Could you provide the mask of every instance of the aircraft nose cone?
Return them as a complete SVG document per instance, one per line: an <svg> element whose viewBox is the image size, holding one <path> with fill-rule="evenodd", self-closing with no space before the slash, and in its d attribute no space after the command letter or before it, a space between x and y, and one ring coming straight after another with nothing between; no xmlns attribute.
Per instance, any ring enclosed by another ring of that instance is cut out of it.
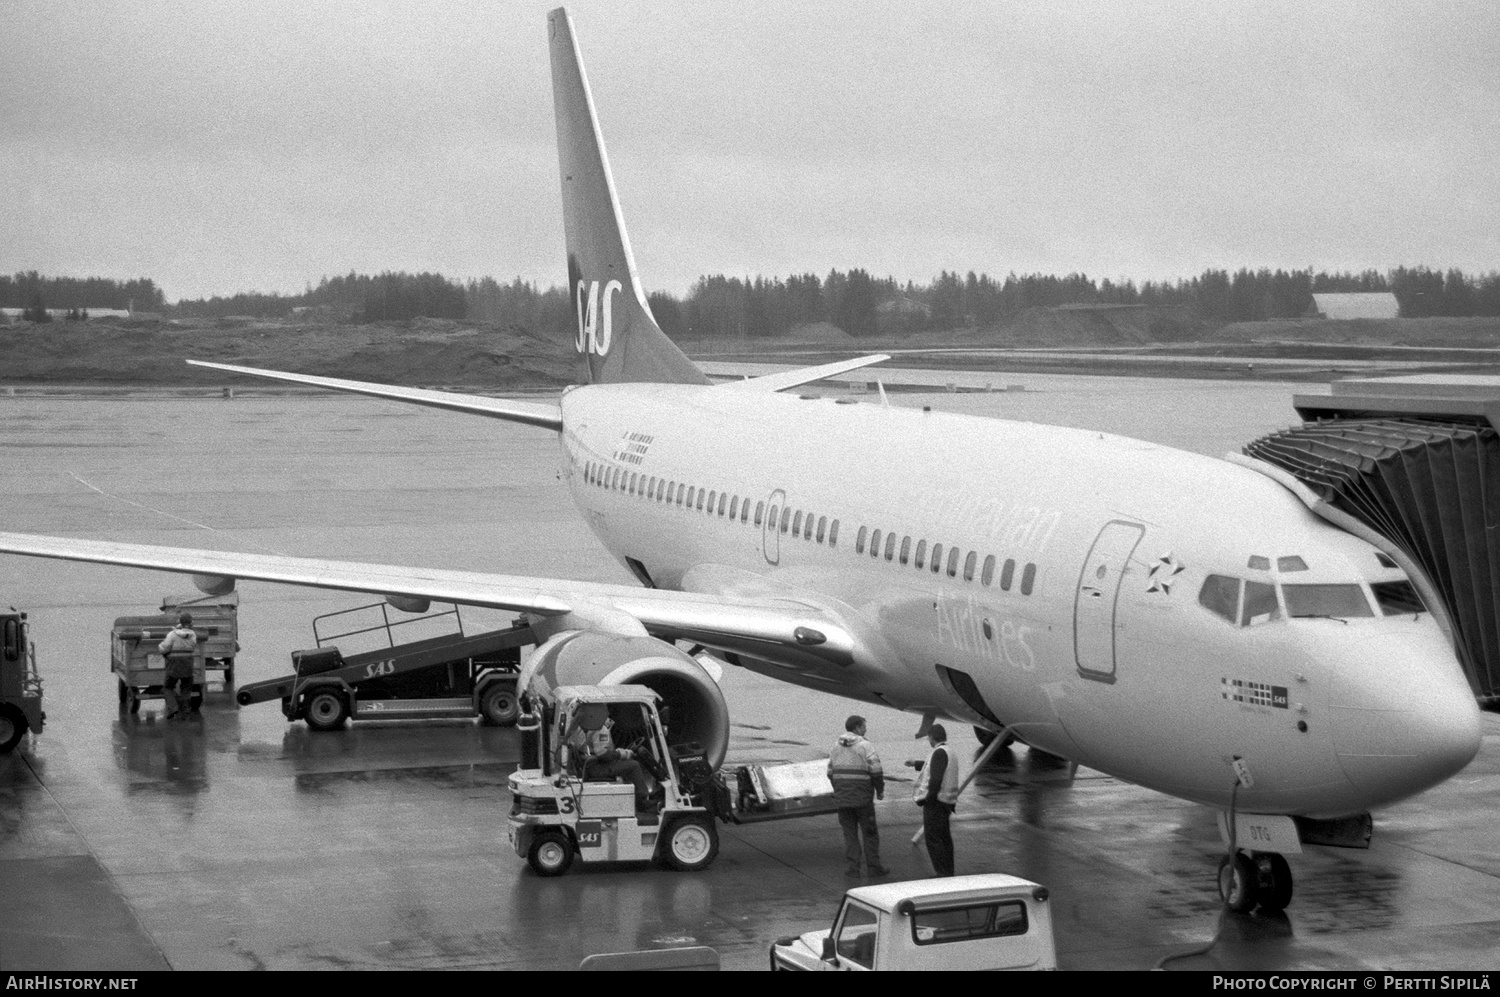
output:
<svg viewBox="0 0 1500 997"><path fill-rule="evenodd" d="M1404 641L1384 638L1355 646L1337 668L1329 702L1333 716L1334 742L1339 762L1349 780L1368 798L1367 806L1375 806L1413 795L1444 781L1464 768L1478 753L1482 736L1481 718L1474 696L1451 650L1429 641Z"/></svg>

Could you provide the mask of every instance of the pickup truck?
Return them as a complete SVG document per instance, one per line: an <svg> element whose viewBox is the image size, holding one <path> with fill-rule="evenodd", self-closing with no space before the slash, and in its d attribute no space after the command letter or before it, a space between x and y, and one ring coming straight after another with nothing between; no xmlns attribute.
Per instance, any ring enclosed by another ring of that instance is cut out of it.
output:
<svg viewBox="0 0 1500 997"><path fill-rule="evenodd" d="M917 971L950 970L1050 970L1058 968L1047 888L1009 875L987 874L862 886L848 890L830 928L778 939L770 948L770 967L773 971L886 970Z"/></svg>

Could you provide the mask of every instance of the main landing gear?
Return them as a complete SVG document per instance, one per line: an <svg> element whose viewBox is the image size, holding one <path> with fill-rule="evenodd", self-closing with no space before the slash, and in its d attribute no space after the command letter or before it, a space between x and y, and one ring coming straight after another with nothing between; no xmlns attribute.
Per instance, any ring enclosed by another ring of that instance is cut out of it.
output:
<svg viewBox="0 0 1500 997"><path fill-rule="evenodd" d="M1290 866L1281 854L1273 852L1255 852L1237 851L1233 857L1226 856L1221 859L1218 870L1218 887L1221 898L1229 910L1242 913L1247 912L1258 906L1268 912L1284 910L1292 899L1293 881Z"/></svg>

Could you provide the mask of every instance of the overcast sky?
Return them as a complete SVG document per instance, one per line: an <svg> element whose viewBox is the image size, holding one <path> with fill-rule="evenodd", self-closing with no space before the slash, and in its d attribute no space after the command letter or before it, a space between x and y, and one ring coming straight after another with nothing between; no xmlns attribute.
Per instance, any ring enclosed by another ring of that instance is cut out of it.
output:
<svg viewBox="0 0 1500 997"><path fill-rule="evenodd" d="M699 274L778 275L855 267L924 283L943 269L1161 279L1195 275L1208 267L1386 268L1405 263L1488 272L1500 268L1500 5L1490 0L1400 3L1092 2L610 3L570 5L645 285L682 295ZM544 12L554 3L359 0L355 3L0 0L0 273L154 278L172 300L252 290L297 293L326 274L402 270L562 284L565 273Z"/></svg>

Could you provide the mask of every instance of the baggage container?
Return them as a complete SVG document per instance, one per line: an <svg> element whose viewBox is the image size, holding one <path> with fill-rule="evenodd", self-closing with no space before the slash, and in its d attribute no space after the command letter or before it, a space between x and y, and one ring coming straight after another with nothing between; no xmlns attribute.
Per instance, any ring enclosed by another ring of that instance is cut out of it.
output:
<svg viewBox="0 0 1500 997"><path fill-rule="evenodd" d="M232 592L225 595L188 595L163 597L160 608L162 614L170 616L174 623L179 612L187 612L192 616L194 628L199 632L203 654L205 671L220 671L226 688L234 683L235 659L239 651L237 619L239 593Z"/></svg>

